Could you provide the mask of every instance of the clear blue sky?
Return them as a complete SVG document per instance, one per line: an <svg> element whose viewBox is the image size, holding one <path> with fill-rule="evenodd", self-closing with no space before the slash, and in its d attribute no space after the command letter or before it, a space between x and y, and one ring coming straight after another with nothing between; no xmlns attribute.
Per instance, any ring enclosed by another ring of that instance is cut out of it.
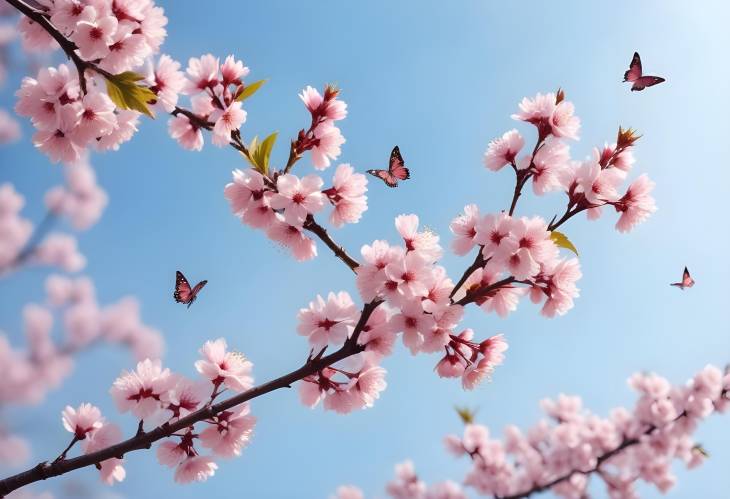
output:
<svg viewBox="0 0 730 499"><path fill-rule="evenodd" d="M386 363L389 387L374 408L345 417L301 407L294 391L280 391L252 403L258 422L254 441L241 458L223 463L215 477L203 485L178 486L148 451L127 456L128 480L111 490L125 497L324 498L341 483L358 483L370 495L381 494L396 462L412 456L424 480L460 479L468 466L443 452L442 435L462 430L452 408L455 403L479 407L478 419L498 433L507 422L525 426L539 418L538 400L563 392L580 395L599 415L616 405L634 403L624 380L635 370L653 370L681 382L708 363L721 365L730 360L728 229L727 219L730 92L728 5L720 0L692 4L682 1L553 2L505 1L236 2L211 0L202 3L161 1L170 20L164 51L181 60L208 52L242 58L252 70L251 78L270 81L249 103L245 136L279 130L282 138L292 136L308 119L295 93L308 84L338 83L351 113L341 126L347 139L341 159L361 170L383 166L393 145L399 145L414 178L395 191L371 184L369 209L361 223L335 233L352 252L376 238L396 239L391 220L399 213L415 212L448 242L448 222L466 203L477 202L484 211L498 211L507 205L513 179L509 172L489 173L480 164L488 140L517 125L509 117L522 97L563 87L583 122L582 139L572 147L574 157L585 157L594 145L613 139L619 124L641 131L634 176L647 171L656 182L657 214L629 236L613 231L614 214L594 224L579 219L564 228L581 252L582 295L568 316L547 321L527 302L507 321L472 311L466 321L481 337L504 331L511 345L505 365L496 372L493 382L469 393L431 373L436 356L413 357L401 347ZM222 191L232 169L243 166L237 153L208 146L202 153L184 152L166 134L166 120L144 121L141 132L118 152L92 158L110 203L101 223L79 239L103 303L133 292L141 299L144 320L163 331L168 345L166 364L191 376L199 345L221 335L254 361L257 381L269 379L298 366L306 355L307 345L295 332L297 310L317 294L345 288L355 295L351 273L322 248L318 259L299 265L259 234L245 228L230 215ZM64 403L93 402L132 433L135 422L114 412L107 391L118 372L133 363L126 353L106 348L82 356L72 377L40 407L9 413L13 427L34 436L35 460L56 455L68 439L59 422ZM713 456L701 469L687 473L677 466L680 480L671 497L724 497L730 489L730 419L715 416L703 425L697 436ZM0 180L11 180L28 198L27 216L39 220L43 192L61 179L61 169L31 149L27 122L23 141L0 151ZM42 299L45 271L35 270L0 281L0 327L20 342L20 310L26 301ZM640 51L647 71L667 77L667 83L637 94L619 82L634 50ZM189 311L171 300L174 273L179 267L192 279L210 280L200 299ZM558 195L537 199L529 193L521 200L517 213L551 216L564 200ZM686 293L668 286L688 264L698 284ZM1 105L10 106L21 75L15 73L2 91ZM96 472L91 468L72 475L96 493ZM471 261L449 256L444 263L455 276ZM286 161L286 140L274 153L275 164ZM59 480L38 485L37 490L62 490Z"/></svg>

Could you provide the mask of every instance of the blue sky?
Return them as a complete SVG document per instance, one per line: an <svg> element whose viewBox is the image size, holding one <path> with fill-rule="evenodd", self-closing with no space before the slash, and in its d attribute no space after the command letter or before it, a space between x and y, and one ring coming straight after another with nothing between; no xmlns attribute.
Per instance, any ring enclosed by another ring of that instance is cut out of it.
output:
<svg viewBox="0 0 730 499"><path fill-rule="evenodd" d="M374 408L345 417L301 407L294 391L282 391L254 401L252 410L259 419L253 443L239 459L222 463L217 475L204 485L178 486L148 451L127 456L128 480L111 490L125 497L324 498L342 483L359 484L369 496L381 494L396 462L411 456L424 480L460 479L468 466L446 455L440 442L444 434L462 431L452 405L479 407L478 419L497 433L509 422L525 427L539 418L538 400L562 392L579 395L599 414L635 400L624 380L636 370L653 370L679 383L710 362L721 366L730 360L730 314L727 301L729 231L727 224L730 67L726 63L728 5L718 0L693 5L679 1L608 2L444 1L298 2L209 2L162 2L170 21L164 51L181 60L209 52L221 56L233 53L252 69L251 79L269 78L268 84L249 103L245 137L279 130L281 139L293 136L308 120L296 93L308 84L338 83L351 112L341 127L347 139L340 159L360 170L384 166L392 145L398 144L414 177L395 191L372 183L364 221L334 233L351 252L377 238L395 239L393 216L414 211L448 243L448 222L468 203L477 202L484 212L506 208L514 180L507 170L494 175L480 165L488 140L517 125L532 141L532 131L508 118L522 97L563 87L583 122L581 141L571 145L575 159L613 138L619 125L636 127L644 136L637 147L634 176L646 171L656 182L657 214L626 236L614 231L615 214L593 223L577 218L563 228L581 252L581 296L567 316L548 321L528 302L506 321L472 310L465 321L482 337L503 331L511 344L507 359L490 383L466 394L455 381L438 379L431 371L437 357L413 357L401 347L386 363L389 387ZM241 226L229 213L222 191L232 169L244 166L234 151L207 146L201 154L182 151L166 134L166 120L144 121L140 133L118 152L92 157L100 180L111 199L101 224L79 237L102 303L133 293L141 299L144 320L164 332L167 343L166 365L191 376L199 345L221 335L254 361L257 380L266 380L298 367L306 355L306 342L295 333L297 311L319 293L343 289L356 295L351 273L320 246L320 258L299 265L261 235ZM107 391L120 370L133 364L127 353L104 347L82 356L71 379L39 407L8 413L12 428L33 436L35 460L56 455L67 440L59 419L63 405L91 401L132 433L135 421L114 412ZM712 456L702 468L688 473L676 466L680 480L670 497L722 497L730 487L730 435L728 419L714 416L696 434ZM61 169L31 149L27 122L23 141L0 150L0 180L12 182L28 198L27 217L40 220L42 194L61 179ZM0 327L16 341L21 339L20 311L25 302L42 300L45 271L33 270L0 281ZM620 82L634 49L641 53L647 73L665 76L668 82L637 94ZM171 295L175 269L210 283L190 311L173 303ZM516 213L550 218L564 203L560 195L537 198L530 194L522 197ZM686 293L669 287L688 264L698 284ZM10 107L21 75L15 72L2 90L0 105ZM97 494L95 470L78 471L71 479ZM452 275L459 275L470 259L450 256L443 261ZM287 141L282 139L272 159L279 165L286 161ZM36 490L62 491L62 480L37 485ZM649 488L644 497L659 496Z"/></svg>

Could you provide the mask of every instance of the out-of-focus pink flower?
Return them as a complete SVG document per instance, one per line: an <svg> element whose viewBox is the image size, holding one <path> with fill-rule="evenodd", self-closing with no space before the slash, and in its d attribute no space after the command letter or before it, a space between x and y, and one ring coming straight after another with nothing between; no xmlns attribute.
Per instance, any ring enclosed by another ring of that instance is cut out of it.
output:
<svg viewBox="0 0 730 499"><path fill-rule="evenodd" d="M364 495L362 491L357 487L350 485L344 485L337 488L335 495L330 498L333 499L364 499Z"/></svg>
<svg viewBox="0 0 730 499"><path fill-rule="evenodd" d="M234 391L241 392L250 389L253 385L253 378L251 374L253 364L241 353L227 351L226 339L220 338L214 341L207 341L200 350L203 359L196 361L195 366L199 373L209 380L216 386L224 385Z"/></svg>
<svg viewBox="0 0 730 499"><path fill-rule="evenodd" d="M0 109L0 144L8 144L17 141L21 136L20 124L4 109Z"/></svg>

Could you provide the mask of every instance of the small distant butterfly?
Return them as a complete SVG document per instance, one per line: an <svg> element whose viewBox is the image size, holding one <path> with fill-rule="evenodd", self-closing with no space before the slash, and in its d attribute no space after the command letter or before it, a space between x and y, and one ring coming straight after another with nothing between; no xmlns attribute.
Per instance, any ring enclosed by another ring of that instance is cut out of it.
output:
<svg viewBox="0 0 730 499"><path fill-rule="evenodd" d="M624 82L629 82L633 83L630 91L640 91L647 87L650 87L663 82L667 80L657 76L642 76L642 64L638 52L635 52L631 61L629 70L625 72L624 78Z"/></svg>
<svg viewBox="0 0 730 499"><path fill-rule="evenodd" d="M673 283L669 285L677 287L683 290L686 288L690 288L696 283L691 277L687 267L685 267L684 270L681 282Z"/></svg>
<svg viewBox="0 0 730 499"><path fill-rule="evenodd" d="M403 158L402 157L398 146L395 146L392 151L390 157L388 170L376 169L367 170L368 173L384 181L386 185L392 188L397 187L398 183L398 180L405 180L410 178L409 169L405 167Z"/></svg>
<svg viewBox="0 0 730 499"><path fill-rule="evenodd" d="M192 288L182 272L178 271L176 273L175 290L173 296L176 302L186 304L187 304L188 309L196 299L198 294L207 283L209 281L205 280L201 281Z"/></svg>

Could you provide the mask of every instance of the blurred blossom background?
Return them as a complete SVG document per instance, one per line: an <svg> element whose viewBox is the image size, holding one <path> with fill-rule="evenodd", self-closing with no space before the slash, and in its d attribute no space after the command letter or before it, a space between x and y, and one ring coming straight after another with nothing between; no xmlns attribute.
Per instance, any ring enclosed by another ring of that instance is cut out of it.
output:
<svg viewBox="0 0 730 499"><path fill-rule="evenodd" d="M477 408L477 420L498 435L508 422L525 428L541 417L538 401L564 393L581 395L586 406L601 416L617 404L631 406L635 398L624 381L635 371L656 371L678 384L709 363L724 366L730 359L728 232L730 69L727 63L729 5L719 0L691 4L679 1L551 2L469 0L458 2L372 0L366 3L236 2L212 0L199 4L159 0L170 22L162 51L185 63L190 56L235 54L251 69L250 81L266 78L269 82L246 105L245 138L280 131L272 165L279 167L286 162L289 141L310 119L296 94L307 85L338 84L350 114L340 125L347 140L338 162L349 162L359 171L386 167L391 148L398 144L413 178L394 190L370 181L369 208L360 223L332 233L352 254L375 239L397 240L392 220L400 213L415 213L449 245L448 223L470 202L486 213L508 208L515 176L506 169L492 174L481 163L488 141L515 126L534 144L533 127L509 119L522 97L563 88L582 122L581 140L570 144L574 159L584 159L594 147L613 142L619 125L636 128L643 136L634 150L637 162L628 179L646 171L656 183L657 213L627 236L613 231L617 215L609 209L597 223L578 216L562 228L580 251L582 295L568 315L548 321L526 299L506 321L470 308L465 323L481 338L502 332L511 345L504 365L495 372L493 382L464 393L456 380L440 379L431 372L437 355L412 357L402 346L386 362L388 387L373 408L344 416L302 407L294 390L276 392L251 403L258 420L253 441L240 458L222 462L210 481L183 487L172 482L172 473L156 464L153 451L126 456L127 480L111 489L102 489L93 467L32 488L65 497L216 497L325 498L341 483L358 484L369 496L382 497L395 463L410 457L426 482L463 478L469 463L453 459L443 449L442 436L462 432L453 405ZM345 289L357 297L352 274L319 243L319 257L302 265L232 216L222 192L232 169L246 166L230 148L206 147L202 153L184 152L168 135L165 117L142 120L140 133L117 152L92 155L91 161L110 200L100 224L78 238L101 304L133 293L141 301L143 321L165 334L167 367L192 376L202 342L221 336L253 361L256 381L272 379L301 365L309 351L305 339L296 334L296 313L318 294ZM91 402L132 434L136 421L115 411L108 391L114 378L135 361L128 351L106 345L83 353L72 376L38 407L10 409L3 415L9 429L32 439L32 462L56 456L68 441L59 417L64 405ZM30 123L21 118L22 139L0 148L0 182L10 181L26 198L25 217L37 222L44 216L43 193L63 179L63 169L32 148ZM703 423L696 437L711 454L704 466L689 472L676 462L679 481L669 497L723 497L730 488L730 435L728 419L716 416ZM22 344L22 305L44 300L45 270L33 269L0 279L0 327L15 344ZM35 71L16 45L10 49L8 75L0 93L0 108L12 109L22 75ZM667 83L633 94L621 80L635 50L641 54L645 73L666 77ZM555 194L537 198L526 188L515 213L550 218L564 209L564 196ZM172 300L175 271L181 269L191 281L210 280L190 310ZM473 258L448 255L442 262L456 279ZM684 292L667 285L679 279L686 264L698 284ZM659 497L657 490L640 485L641 497ZM294 173L311 169L308 155ZM1 468L4 477L17 469Z"/></svg>

